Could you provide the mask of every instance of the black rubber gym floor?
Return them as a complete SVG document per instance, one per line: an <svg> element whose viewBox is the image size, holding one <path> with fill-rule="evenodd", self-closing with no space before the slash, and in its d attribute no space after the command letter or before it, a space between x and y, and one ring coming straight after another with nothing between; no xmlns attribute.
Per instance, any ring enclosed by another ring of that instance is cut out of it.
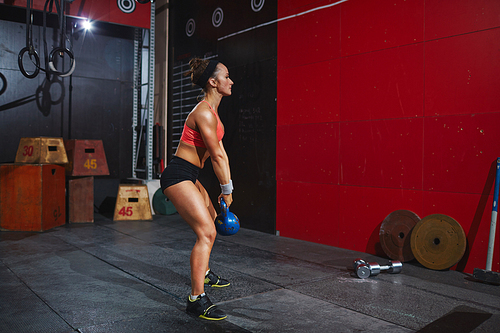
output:
<svg viewBox="0 0 500 333"><path fill-rule="evenodd" d="M353 260L359 257L384 264L388 260L361 253L242 229L235 235L227 237L218 236L211 257L211 270L233 283L227 288L206 288L207 295L229 315L225 321L213 322L191 317L184 312L186 298L190 291L189 255L196 237L178 214L167 216L154 215L153 221L130 221L116 222L96 214L96 223L70 224L41 233L0 232L0 332L68 333L75 332L391 332L500 332L500 287L475 281L470 275L454 271L432 271L415 262L405 263L400 274L382 274L366 279L358 279L351 268Z"/></svg>

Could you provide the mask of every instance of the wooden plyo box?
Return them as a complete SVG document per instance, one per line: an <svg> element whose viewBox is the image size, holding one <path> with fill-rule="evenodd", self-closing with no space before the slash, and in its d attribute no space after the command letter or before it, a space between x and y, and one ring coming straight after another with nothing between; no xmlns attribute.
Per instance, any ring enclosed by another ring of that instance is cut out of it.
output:
<svg viewBox="0 0 500 333"><path fill-rule="evenodd" d="M114 214L113 221L122 220L152 220L152 214L147 185L119 185L118 194Z"/></svg>
<svg viewBox="0 0 500 333"><path fill-rule="evenodd" d="M69 162L66 167L67 175L74 176L94 176L109 175L109 171L102 140L66 140L64 143Z"/></svg>
<svg viewBox="0 0 500 333"><path fill-rule="evenodd" d="M15 160L16 163L27 164L67 164L68 160L65 149L63 139L61 138L35 137L37 138L21 138L18 148Z"/></svg>
<svg viewBox="0 0 500 333"><path fill-rule="evenodd" d="M94 222L94 177L85 177L83 178L70 179L68 182L68 207L69 223L83 223Z"/></svg>
<svg viewBox="0 0 500 333"><path fill-rule="evenodd" d="M41 164L33 165L0 164L0 228L4 230L21 231L44 231L65 224L65 167L58 165Z"/></svg>

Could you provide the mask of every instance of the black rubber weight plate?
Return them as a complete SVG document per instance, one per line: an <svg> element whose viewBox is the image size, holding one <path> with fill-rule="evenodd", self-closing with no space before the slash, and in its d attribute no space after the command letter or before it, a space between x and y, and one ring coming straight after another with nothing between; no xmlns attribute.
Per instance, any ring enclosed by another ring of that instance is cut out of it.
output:
<svg viewBox="0 0 500 333"><path fill-rule="evenodd" d="M162 193L161 188L159 188L155 193L153 197L153 208L156 214L167 215L171 215L177 212L176 209L170 200Z"/></svg>

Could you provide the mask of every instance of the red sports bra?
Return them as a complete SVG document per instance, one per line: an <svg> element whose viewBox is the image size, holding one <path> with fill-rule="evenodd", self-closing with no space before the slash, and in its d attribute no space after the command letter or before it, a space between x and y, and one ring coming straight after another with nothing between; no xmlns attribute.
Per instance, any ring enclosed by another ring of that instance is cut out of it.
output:
<svg viewBox="0 0 500 333"><path fill-rule="evenodd" d="M186 122L185 122L182 134L180 140L188 144L198 147L206 148L205 144L202 137L200 133L194 130L187 126ZM224 131L222 125L218 116L207 101L203 100L202 102L206 102L216 117L217 119L217 136L219 141L221 141L224 135Z"/></svg>

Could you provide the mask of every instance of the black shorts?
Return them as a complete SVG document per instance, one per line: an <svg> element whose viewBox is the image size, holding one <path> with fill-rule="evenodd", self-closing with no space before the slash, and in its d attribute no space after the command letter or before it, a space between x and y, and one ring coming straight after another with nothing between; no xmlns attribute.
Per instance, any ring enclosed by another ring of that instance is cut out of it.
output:
<svg viewBox="0 0 500 333"><path fill-rule="evenodd" d="M200 168L181 158L174 155L172 159L163 172L160 180L162 192L170 186L174 185L183 181L190 180L195 184L201 169Z"/></svg>

